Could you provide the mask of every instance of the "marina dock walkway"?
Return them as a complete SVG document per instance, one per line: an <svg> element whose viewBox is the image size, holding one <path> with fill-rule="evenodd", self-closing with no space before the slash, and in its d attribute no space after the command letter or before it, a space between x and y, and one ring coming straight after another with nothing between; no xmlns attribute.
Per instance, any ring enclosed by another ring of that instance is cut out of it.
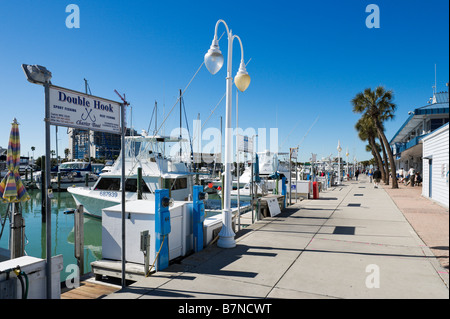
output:
<svg viewBox="0 0 450 319"><path fill-rule="evenodd" d="M390 298L428 298L449 299L448 269L442 267L431 251L420 238L384 188L374 189L362 175L360 181L350 181L321 193L319 199L302 201L286 209L278 216L264 219L241 231L236 239L237 245L234 249L221 249L214 244L199 253L190 256L164 270L105 297L106 299L203 298L231 299L236 298L355 298L359 299Z"/></svg>

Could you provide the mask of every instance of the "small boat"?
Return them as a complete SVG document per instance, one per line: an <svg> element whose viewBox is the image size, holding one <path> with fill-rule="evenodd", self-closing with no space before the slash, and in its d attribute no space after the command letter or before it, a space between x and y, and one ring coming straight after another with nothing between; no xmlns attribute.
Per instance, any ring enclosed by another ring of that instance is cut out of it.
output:
<svg viewBox="0 0 450 319"><path fill-rule="evenodd" d="M98 179L98 175L92 172L92 164L88 162L74 161L61 163L58 167L56 171L52 169L51 176L51 183L53 191L58 189L58 172L60 176L59 189L65 191L68 187L75 186L86 186L86 177L88 182L87 186L93 186ZM33 178L36 183L37 188L41 189L41 172L36 172L33 177Z"/></svg>
<svg viewBox="0 0 450 319"><path fill-rule="evenodd" d="M87 179L87 186L93 186L98 179L98 175L88 172L83 174L82 172L78 171L74 171L70 172L65 172L60 174L60 179L58 183L58 176L53 174L51 180L52 189L57 190L57 189L62 190L67 190L68 187L77 187L86 186L86 177Z"/></svg>

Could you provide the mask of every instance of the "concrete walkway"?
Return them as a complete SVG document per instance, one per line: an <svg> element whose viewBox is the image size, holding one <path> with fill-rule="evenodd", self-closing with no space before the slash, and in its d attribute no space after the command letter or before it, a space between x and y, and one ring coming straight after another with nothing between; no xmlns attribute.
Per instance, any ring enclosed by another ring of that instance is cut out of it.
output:
<svg viewBox="0 0 450 319"><path fill-rule="evenodd" d="M430 249L440 262L441 266L449 270L449 209L444 207L429 199L422 196L422 187L413 187L400 184L398 189L393 189L389 186L383 186L386 191L390 196L419 236Z"/></svg>
<svg viewBox="0 0 450 319"><path fill-rule="evenodd" d="M383 188L375 189L365 180L353 181L321 193L319 200L306 200L292 206L276 217L262 220L240 232L237 241L237 246L232 249L222 249L214 245L185 259L179 264L174 264L164 271L159 272L106 297L107 299L202 298L217 298L221 299L242 298L423 298L449 298L448 281L448 271L442 267L411 226L393 201Z"/></svg>

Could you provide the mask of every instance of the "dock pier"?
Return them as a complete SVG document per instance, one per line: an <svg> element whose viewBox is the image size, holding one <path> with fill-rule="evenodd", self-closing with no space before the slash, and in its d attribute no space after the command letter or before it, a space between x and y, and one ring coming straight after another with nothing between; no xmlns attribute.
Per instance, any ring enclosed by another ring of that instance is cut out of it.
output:
<svg viewBox="0 0 450 319"><path fill-rule="evenodd" d="M319 199L307 199L290 206L274 217L265 217L251 225L251 212L241 215L241 223L249 225L236 234L236 247L232 249L223 249L212 243L199 253L189 255L166 269L155 273L148 277L129 276L137 280L126 288L115 291L101 298L110 299L209 298L229 299L234 298L329 299L386 299L423 298L448 299L449 288L449 270L441 265L425 242L418 235L386 190L375 187L362 175L358 182L350 181L324 191ZM379 281L368 281L369 276L379 274ZM448 210L444 213L448 221ZM426 205L435 205L431 201ZM372 269L379 269L375 274Z"/></svg>

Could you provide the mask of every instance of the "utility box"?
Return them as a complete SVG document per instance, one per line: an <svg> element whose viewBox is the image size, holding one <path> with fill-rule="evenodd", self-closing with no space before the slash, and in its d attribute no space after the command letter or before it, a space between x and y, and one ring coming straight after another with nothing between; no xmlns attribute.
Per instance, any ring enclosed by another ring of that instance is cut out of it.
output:
<svg viewBox="0 0 450 319"><path fill-rule="evenodd" d="M0 263L0 296L4 299L22 299L22 290L20 282L15 274L7 270L13 269L19 266L21 270L28 276L28 299L46 299L47 295L46 264L46 260L29 256L21 257L5 261ZM60 273L63 269L63 255L52 256L51 280L52 284L52 294L51 299L60 299L61 291L61 284Z"/></svg>
<svg viewBox="0 0 450 319"><path fill-rule="evenodd" d="M287 194L288 199L290 195L293 199L295 199L296 194L298 198L304 197L302 198L308 198L310 193L311 195L312 193L312 188L310 189L311 182L307 180L293 180L291 181L292 191L292 195ZM282 181L279 181L279 189L281 189L282 185ZM287 191L289 194L289 185L287 185Z"/></svg>
<svg viewBox="0 0 450 319"><path fill-rule="evenodd" d="M149 200L126 201L125 228L126 262L141 264L145 262L144 254L141 250L141 232L148 231L150 238L150 245L149 262L152 266L159 248L155 243L156 236L155 231L155 201ZM171 230L168 236L169 250L169 260L184 256L193 249L192 212L192 202L179 201L175 201L173 206L169 208L170 212L170 226ZM122 206L119 204L102 210L102 258L112 260L121 260L122 246Z"/></svg>

